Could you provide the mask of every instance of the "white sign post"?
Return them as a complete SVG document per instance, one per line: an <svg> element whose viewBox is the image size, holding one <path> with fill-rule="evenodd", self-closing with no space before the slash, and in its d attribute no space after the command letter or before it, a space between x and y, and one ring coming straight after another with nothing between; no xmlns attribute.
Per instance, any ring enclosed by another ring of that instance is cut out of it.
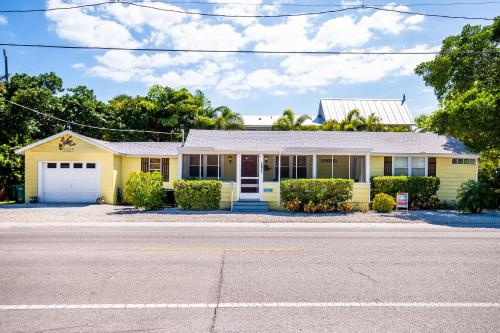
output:
<svg viewBox="0 0 500 333"><path fill-rule="evenodd" d="M396 210L397 212L398 208L406 208L407 212L409 208L409 194L406 192L397 192L396 199Z"/></svg>

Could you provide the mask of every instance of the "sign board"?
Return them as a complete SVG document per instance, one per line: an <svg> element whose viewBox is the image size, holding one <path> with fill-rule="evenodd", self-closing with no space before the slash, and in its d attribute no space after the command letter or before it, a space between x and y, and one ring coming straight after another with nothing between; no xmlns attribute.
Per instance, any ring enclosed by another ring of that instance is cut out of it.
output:
<svg viewBox="0 0 500 333"><path fill-rule="evenodd" d="M399 208L406 208L407 211L409 207L409 194L406 192L397 192L396 199L396 210Z"/></svg>
<svg viewBox="0 0 500 333"><path fill-rule="evenodd" d="M264 188L264 192L267 193L273 192L273 189L271 188Z"/></svg>

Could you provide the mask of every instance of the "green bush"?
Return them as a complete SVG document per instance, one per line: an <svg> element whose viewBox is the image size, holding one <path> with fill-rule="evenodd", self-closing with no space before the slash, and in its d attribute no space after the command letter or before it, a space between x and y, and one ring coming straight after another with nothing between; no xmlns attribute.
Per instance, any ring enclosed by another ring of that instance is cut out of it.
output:
<svg viewBox="0 0 500 333"><path fill-rule="evenodd" d="M353 186L353 181L349 179L288 179L282 181L280 185L281 200L284 207L291 211L303 210L312 213L319 210L325 212L335 210L339 204L348 201L352 198Z"/></svg>
<svg viewBox="0 0 500 333"><path fill-rule="evenodd" d="M395 198L397 192L405 192L409 193L410 204L410 208L415 209L429 209L436 208L439 202L436 195L440 185L440 180L436 177L412 176L380 176L372 178L372 195L376 195L380 193L385 193Z"/></svg>
<svg viewBox="0 0 500 333"><path fill-rule="evenodd" d="M376 194L372 204L372 207L375 211L380 212L388 212L392 211L395 205L395 199L390 195L383 193L380 193Z"/></svg>
<svg viewBox="0 0 500 333"><path fill-rule="evenodd" d="M163 187L163 178L160 172L139 172L141 173L132 172L128 177L126 184L125 193L127 199L137 208L142 208L146 210L155 210L160 209L163 207L165 195L165 190Z"/></svg>
<svg viewBox="0 0 500 333"><path fill-rule="evenodd" d="M488 208L494 200L494 191L490 188L488 184L482 182L478 182L473 180L468 181L463 183L458 191L457 200L457 209L473 213L481 213L484 208Z"/></svg>
<svg viewBox="0 0 500 333"><path fill-rule="evenodd" d="M222 184L221 181L213 180L177 180L174 184L174 192L176 204L182 208L188 210L214 210L219 209L220 205Z"/></svg>

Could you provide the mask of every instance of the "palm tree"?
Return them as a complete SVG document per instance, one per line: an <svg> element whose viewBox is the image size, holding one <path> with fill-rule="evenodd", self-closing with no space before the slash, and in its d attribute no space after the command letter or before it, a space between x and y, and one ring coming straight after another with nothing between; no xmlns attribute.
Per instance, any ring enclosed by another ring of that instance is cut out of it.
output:
<svg viewBox="0 0 500 333"><path fill-rule="evenodd" d="M323 130L336 131L384 131L388 129L381 122L379 118L372 113L366 118L362 115L358 109L352 109L347 115L344 119L339 122L335 120L331 120L324 123L322 127Z"/></svg>
<svg viewBox="0 0 500 333"><path fill-rule="evenodd" d="M272 130L282 131L299 130L303 129L304 124L306 120L311 119L310 115L302 115L296 118L295 112L291 109L287 109L283 111L283 115L279 118L272 124L271 129Z"/></svg>
<svg viewBox="0 0 500 333"><path fill-rule="evenodd" d="M244 130L244 124L242 116L238 113L231 112L231 109L226 106L222 106L214 108L215 124L215 129L232 130Z"/></svg>

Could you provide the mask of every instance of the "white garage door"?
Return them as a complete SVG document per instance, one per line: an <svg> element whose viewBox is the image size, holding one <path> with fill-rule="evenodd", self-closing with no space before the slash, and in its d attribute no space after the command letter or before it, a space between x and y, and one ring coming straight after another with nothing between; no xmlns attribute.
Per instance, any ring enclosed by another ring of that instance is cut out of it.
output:
<svg viewBox="0 0 500 333"><path fill-rule="evenodd" d="M48 203L95 203L99 195L100 181L98 164L93 162L43 162L40 169L41 191L41 201Z"/></svg>

